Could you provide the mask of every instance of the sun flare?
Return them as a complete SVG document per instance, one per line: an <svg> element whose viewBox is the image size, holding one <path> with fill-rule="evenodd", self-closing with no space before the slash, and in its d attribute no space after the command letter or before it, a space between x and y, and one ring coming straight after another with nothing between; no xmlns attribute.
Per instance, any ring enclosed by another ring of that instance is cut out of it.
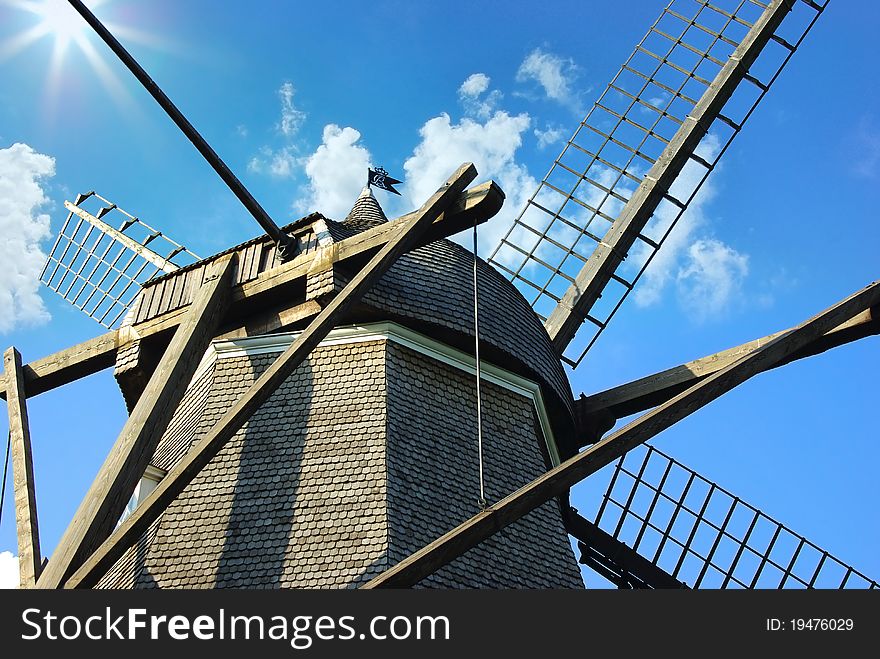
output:
<svg viewBox="0 0 880 659"><path fill-rule="evenodd" d="M35 5L32 10L40 19L38 26L47 34L54 37L56 45L63 53L70 44L74 43L81 46L85 38L85 31L87 24L65 0L45 0L41 3Z"/></svg>
<svg viewBox="0 0 880 659"><path fill-rule="evenodd" d="M72 75L80 76L92 75L103 85L115 102L124 107L131 102L124 86L108 63L109 57L101 51L100 44L88 24L71 5L67 0L0 0L0 4L6 4L27 13L32 17L30 23L13 36L0 44L0 61L5 60L32 46L36 48L38 42L50 44L48 66L45 70L48 98L58 97L64 77ZM109 29L128 35L132 40L145 41L141 33L137 30L104 21ZM92 10L108 3L108 0L88 0L88 7ZM88 65L84 70L81 61L73 56L85 59Z"/></svg>
<svg viewBox="0 0 880 659"><path fill-rule="evenodd" d="M14 7L29 12L36 20L35 24L17 36L12 43L6 45L7 55L12 54L45 37L49 37L53 42L53 55L57 58L63 55L72 43L82 49L88 44L88 26L71 5L65 0L20 0L9 3ZM89 4L93 7L103 4L100 0Z"/></svg>

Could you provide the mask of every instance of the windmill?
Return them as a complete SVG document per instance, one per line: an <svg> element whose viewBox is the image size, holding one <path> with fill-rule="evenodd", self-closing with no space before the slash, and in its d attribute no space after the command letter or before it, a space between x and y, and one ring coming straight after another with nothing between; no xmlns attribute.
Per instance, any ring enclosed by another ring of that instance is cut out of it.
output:
<svg viewBox="0 0 880 659"><path fill-rule="evenodd" d="M23 584L40 587L187 586L566 586L578 580L566 534L578 539L582 562L621 587L768 586L765 577L780 572L779 586L829 585L825 570L844 570L839 587L878 585L798 536L795 548L781 559L775 550L791 531L653 447L639 448L663 430L760 372L879 331L876 316L880 288L873 284L792 329L602 393L572 398L561 363L577 368L696 195L699 185L677 190L683 171L702 184L825 7L811 0L674 1L664 10L570 140L487 264L441 238L488 220L499 210L504 193L492 182L464 190L477 173L466 163L416 212L388 222L368 188L342 223L314 214L279 229L130 56L77 0L72 2L176 121L268 234L186 266L154 251L146 239L123 241L124 230L94 223L115 207L89 214L76 202L67 209L164 273L144 280L140 271L124 293L101 283L102 270L72 256L60 237L56 262L69 278L62 294L75 304L81 297L70 277L122 308L96 318L120 326L91 341L24 366L14 348L5 355L5 393L10 413ZM40 561L25 398L112 365L132 414L48 564ZM590 521L568 506L568 488L617 460L617 468L597 516ZM643 416L608 435L617 419L646 410ZM72 247L93 255L101 249L67 235ZM479 459L465 458L464 445L479 436ZM474 309L481 323L475 348ZM120 523L132 491L137 497ZM482 423L470 416L483 405Z"/></svg>

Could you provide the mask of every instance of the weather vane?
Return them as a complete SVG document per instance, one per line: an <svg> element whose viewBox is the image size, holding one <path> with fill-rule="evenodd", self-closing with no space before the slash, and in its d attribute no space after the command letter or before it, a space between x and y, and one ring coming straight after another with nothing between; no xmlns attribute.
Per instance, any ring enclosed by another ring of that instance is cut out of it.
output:
<svg viewBox="0 0 880 659"><path fill-rule="evenodd" d="M376 169L368 169L368 186L373 186L390 192L399 195L401 194L393 188L393 185L401 183L402 182L388 175L387 171L383 167L379 167Z"/></svg>

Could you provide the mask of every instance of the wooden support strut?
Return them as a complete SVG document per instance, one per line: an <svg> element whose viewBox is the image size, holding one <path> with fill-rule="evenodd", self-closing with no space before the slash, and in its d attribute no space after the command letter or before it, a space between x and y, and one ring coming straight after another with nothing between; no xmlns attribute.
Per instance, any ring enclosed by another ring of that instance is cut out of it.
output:
<svg viewBox="0 0 880 659"><path fill-rule="evenodd" d="M30 433L27 412L23 373L20 353L13 346L4 351L4 364L6 379L10 440L13 468L14 496L18 543L20 586L24 588L30 588L34 586L41 570L41 560Z"/></svg>
<svg viewBox="0 0 880 659"><path fill-rule="evenodd" d="M616 420L646 410L663 403L695 383L714 373L791 330L785 330L639 379L589 396L583 396L574 401L575 416L582 419L598 413L607 412ZM872 307L847 320L794 353L783 361L769 366L775 368L796 360L812 356L865 337L880 334L880 307Z"/></svg>
<svg viewBox="0 0 880 659"><path fill-rule="evenodd" d="M157 487L65 584L69 588L92 587L104 572L109 569L225 445L254 413L308 356L372 285L413 245L436 218L477 175L473 164L465 163L450 178L397 232L394 236L318 315L297 338L291 346L281 354L244 394L168 473Z"/></svg>
<svg viewBox="0 0 880 659"><path fill-rule="evenodd" d="M41 588L57 588L76 570L113 531L138 481L142 476L186 389L228 306L235 255L231 253L214 262L186 315L152 375L143 393L50 559L37 585Z"/></svg>
<svg viewBox="0 0 880 659"><path fill-rule="evenodd" d="M846 320L867 309L880 303L880 283L875 282L703 380L599 442L547 472L497 503L476 515L365 584L363 588L398 587L411 587L492 535L553 498L566 492L570 487L709 403L748 379L786 358Z"/></svg>
<svg viewBox="0 0 880 659"><path fill-rule="evenodd" d="M187 306L137 325L107 332L97 337L24 365L25 383L28 397L37 395L113 366L117 349L132 336L143 339L157 334L173 331L186 317ZM503 202L504 194L495 182L489 181L462 192L434 221L424 234L412 245L412 249L486 221L497 213ZM272 297L276 287L306 276L313 265L310 254L261 274L258 278L233 288L230 314L238 305L257 303ZM337 243L332 248L333 263L365 257L378 250L392 238L403 224L413 218L413 213L369 229ZM317 314L321 308L314 304L304 305L291 307L291 313L301 318ZM0 377L0 398L6 398L5 381Z"/></svg>

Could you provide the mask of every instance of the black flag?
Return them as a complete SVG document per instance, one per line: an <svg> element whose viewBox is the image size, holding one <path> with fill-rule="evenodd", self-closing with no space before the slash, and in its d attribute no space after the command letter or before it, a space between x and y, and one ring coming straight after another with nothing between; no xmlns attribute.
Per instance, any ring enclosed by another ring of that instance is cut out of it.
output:
<svg viewBox="0 0 880 659"><path fill-rule="evenodd" d="M374 186L381 189L400 195L398 191L393 188L393 185L402 182L389 176L383 168L380 167L375 170L368 169L368 185Z"/></svg>

